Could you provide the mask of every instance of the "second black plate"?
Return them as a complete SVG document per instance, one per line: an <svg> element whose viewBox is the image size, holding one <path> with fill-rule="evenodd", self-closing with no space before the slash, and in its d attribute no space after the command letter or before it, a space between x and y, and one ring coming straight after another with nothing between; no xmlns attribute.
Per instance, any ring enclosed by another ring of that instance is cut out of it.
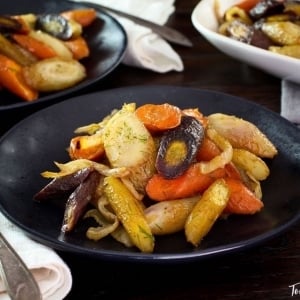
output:
<svg viewBox="0 0 300 300"><path fill-rule="evenodd" d="M0 112L13 110L34 105L41 102L51 101L55 104L55 100L65 98L79 91L87 88L93 84L99 81L109 74L120 64L125 52L127 44L127 39L126 34L122 26L112 17L101 10L97 10L97 18L89 27L85 28L83 34L90 48L90 56L82 61L87 71L87 76L85 80L71 88L57 92L45 94L41 94L39 99L31 102L27 102L6 91L2 90L0 92L1 103L0 104ZM25 1L21 0L15 0L11 1L2 1L0 4L0 14L7 14L46 13L59 13L66 10L76 9L88 6L87 5L78 3L61 0L42 0L44 1L29 0Z"/></svg>

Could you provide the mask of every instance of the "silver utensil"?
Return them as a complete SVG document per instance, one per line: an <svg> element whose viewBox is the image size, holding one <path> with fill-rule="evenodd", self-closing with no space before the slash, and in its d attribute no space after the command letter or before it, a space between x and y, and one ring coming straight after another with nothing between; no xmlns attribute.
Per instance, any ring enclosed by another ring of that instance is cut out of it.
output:
<svg viewBox="0 0 300 300"><path fill-rule="evenodd" d="M19 256L11 246L2 234L0 232L0 273L8 294L12 300L41 300L42 296L37 283L34 278L32 274L25 264Z"/></svg>
<svg viewBox="0 0 300 300"><path fill-rule="evenodd" d="M98 4L96 4L88 2L85 2L81 4L84 4L93 7L96 9L98 8L118 15L124 17L133 21L138 24L149 28L153 30L152 31L156 33L168 41L172 43L182 45L180 46L192 47L192 43L188 38L178 31L174 29L167 26L157 24L147 20L137 17L121 11L114 9ZM68 1L72 2L71 0ZM81 2L76 2L79 3Z"/></svg>

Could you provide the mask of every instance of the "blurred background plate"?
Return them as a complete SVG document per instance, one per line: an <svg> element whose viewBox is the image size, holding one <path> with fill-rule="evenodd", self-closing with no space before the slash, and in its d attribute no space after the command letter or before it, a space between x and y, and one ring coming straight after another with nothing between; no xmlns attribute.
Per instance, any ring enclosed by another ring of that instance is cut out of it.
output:
<svg viewBox="0 0 300 300"><path fill-rule="evenodd" d="M41 94L38 100L31 102L24 101L10 93L2 90L0 92L0 113L19 110L46 103L51 104L71 96L76 92L86 92L93 85L108 75L120 64L125 52L127 44L127 39L126 34L122 26L113 17L100 10L97 13L97 18L89 27L85 28L83 34L90 48L90 56L81 61L86 68L87 72L87 78L83 81L75 86L58 92L46 94ZM59 13L66 10L82 8L87 6L86 4L74 3L61 0L44 0L40 1L34 0L15 0L11 1L1 1L0 6L0 14L15 14L38 13Z"/></svg>
<svg viewBox="0 0 300 300"><path fill-rule="evenodd" d="M42 243L59 250L86 255L91 257L117 261L142 262L154 263L163 262L186 262L203 259L252 247L273 237L288 229L300 219L300 130L290 122L271 111L250 101L237 97L212 91L172 86L137 86L114 89L80 96L48 107L33 114L19 123L4 135L0 141L0 209L9 219L32 237ZM263 199L265 206L259 214L243 216L233 215L227 219L218 221L199 246L195 248L188 244L182 232L173 235L157 237L155 250L153 254L140 253L136 248L127 248L109 237L96 242L87 239L85 234L89 220L81 220L73 232L62 237L60 232L64 211L64 201L48 201L40 203L34 201L32 196L50 181L40 175L44 170L55 171L54 161L63 163L69 160L66 149L77 127L98 122L114 109L122 108L123 103L136 102L138 106L147 103L163 103L168 102L183 108L198 108L206 115L216 112L231 114L247 119L257 125L277 147L278 153L274 159L267 161L271 174L262 184Z"/></svg>
<svg viewBox="0 0 300 300"><path fill-rule="evenodd" d="M299 70L300 66L300 59L298 59L282 55L237 41L217 33L218 27L218 22L215 10L215 0L202 0L194 9L192 13L191 19L194 26L198 31L205 38L213 45L222 52L234 58L282 79L289 80L300 84L300 74ZM239 0L221 0L222 6L222 11L229 7L235 3L239 2Z"/></svg>

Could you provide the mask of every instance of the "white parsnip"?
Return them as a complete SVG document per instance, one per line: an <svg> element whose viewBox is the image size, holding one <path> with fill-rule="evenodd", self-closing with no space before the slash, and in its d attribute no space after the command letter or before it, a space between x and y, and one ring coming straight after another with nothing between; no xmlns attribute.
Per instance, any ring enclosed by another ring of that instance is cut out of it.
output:
<svg viewBox="0 0 300 300"><path fill-rule="evenodd" d="M136 106L132 104L125 104L119 112L118 112L109 119L103 130L104 149L108 159L112 167L126 167L130 174L126 177L122 178L123 182L137 198L142 198L144 193L144 189L147 182L154 172L155 168L156 146L153 138L142 122L138 118L134 112Z"/></svg>
<svg viewBox="0 0 300 300"><path fill-rule="evenodd" d="M221 135L229 141L234 148L240 148L245 149L255 154L260 157L273 158L278 152L276 148L266 135L256 126L252 123L236 116L219 113L215 113L208 116L209 124L211 126Z"/></svg>
<svg viewBox="0 0 300 300"><path fill-rule="evenodd" d="M48 92L57 91L72 87L81 81L86 77L86 72L85 68L81 63L76 60L70 59L65 59L58 57L54 57L52 58L44 59L32 64L29 66L24 67L23 72L26 82L32 87L38 91L43 92Z"/></svg>
<svg viewBox="0 0 300 300"><path fill-rule="evenodd" d="M198 202L201 196L199 195L194 197L175 200L169 200L160 202L153 204L145 209L145 215L148 223L149 223L151 230L154 235L165 235L177 232L184 229L184 225L188 216L197 202Z"/></svg>
<svg viewBox="0 0 300 300"><path fill-rule="evenodd" d="M66 59L70 59L74 58L72 53L68 48L62 41L47 33L40 30L31 30L28 35L44 43L52 48L57 54L57 56Z"/></svg>

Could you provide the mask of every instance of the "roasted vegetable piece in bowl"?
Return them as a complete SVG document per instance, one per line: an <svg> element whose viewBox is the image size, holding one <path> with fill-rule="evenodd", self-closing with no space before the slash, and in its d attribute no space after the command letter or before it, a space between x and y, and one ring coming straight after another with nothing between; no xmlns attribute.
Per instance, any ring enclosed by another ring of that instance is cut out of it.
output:
<svg viewBox="0 0 300 300"><path fill-rule="evenodd" d="M195 8L192 14L192 21L195 28L214 46L229 56L262 70L277 77L295 82L300 84L300 77L294 70L300 66L299 55L299 46L296 41L299 35L298 13L297 4L293 6L290 1L268 1L262 0L258 1L246 0L202 0Z"/></svg>
<svg viewBox="0 0 300 300"><path fill-rule="evenodd" d="M259 0L257 1L243 0L225 10L224 16L220 17L220 23L219 32L233 39L275 52L281 54L291 56L296 58L300 58L299 49L300 27L297 20L300 14L300 4L296 2L286 1L275 1Z"/></svg>
<svg viewBox="0 0 300 300"><path fill-rule="evenodd" d="M187 241L197 248L218 219L234 214L247 215L259 213L264 207L262 190L260 184L270 173L264 158L272 159L278 151L265 134L253 124L235 116L217 113L206 116L196 109L170 109L170 105L148 105L137 107L133 102L115 110L98 123L88 124L76 129L77 137L71 137L68 152L71 160L66 163L56 163L59 172L44 171L41 175L53 180L35 195L35 200L42 202L64 195L67 200L62 231L66 234L74 229L78 220L92 217L99 226L88 228L87 237L98 242L107 236L111 236L128 248L134 246L142 252L149 253L155 251L156 236L161 236L181 231L185 233ZM179 125L173 125L166 121L164 130L161 121L158 131L159 113L155 119L153 112L164 110L175 117L180 112ZM83 146L84 151L80 151L80 159L74 155L74 139L79 146ZM95 146L101 148L102 154L90 157L91 153L95 153ZM86 142L87 137L95 138L95 143ZM149 124L149 119L153 119L153 124ZM161 167L166 163L166 169Z"/></svg>

